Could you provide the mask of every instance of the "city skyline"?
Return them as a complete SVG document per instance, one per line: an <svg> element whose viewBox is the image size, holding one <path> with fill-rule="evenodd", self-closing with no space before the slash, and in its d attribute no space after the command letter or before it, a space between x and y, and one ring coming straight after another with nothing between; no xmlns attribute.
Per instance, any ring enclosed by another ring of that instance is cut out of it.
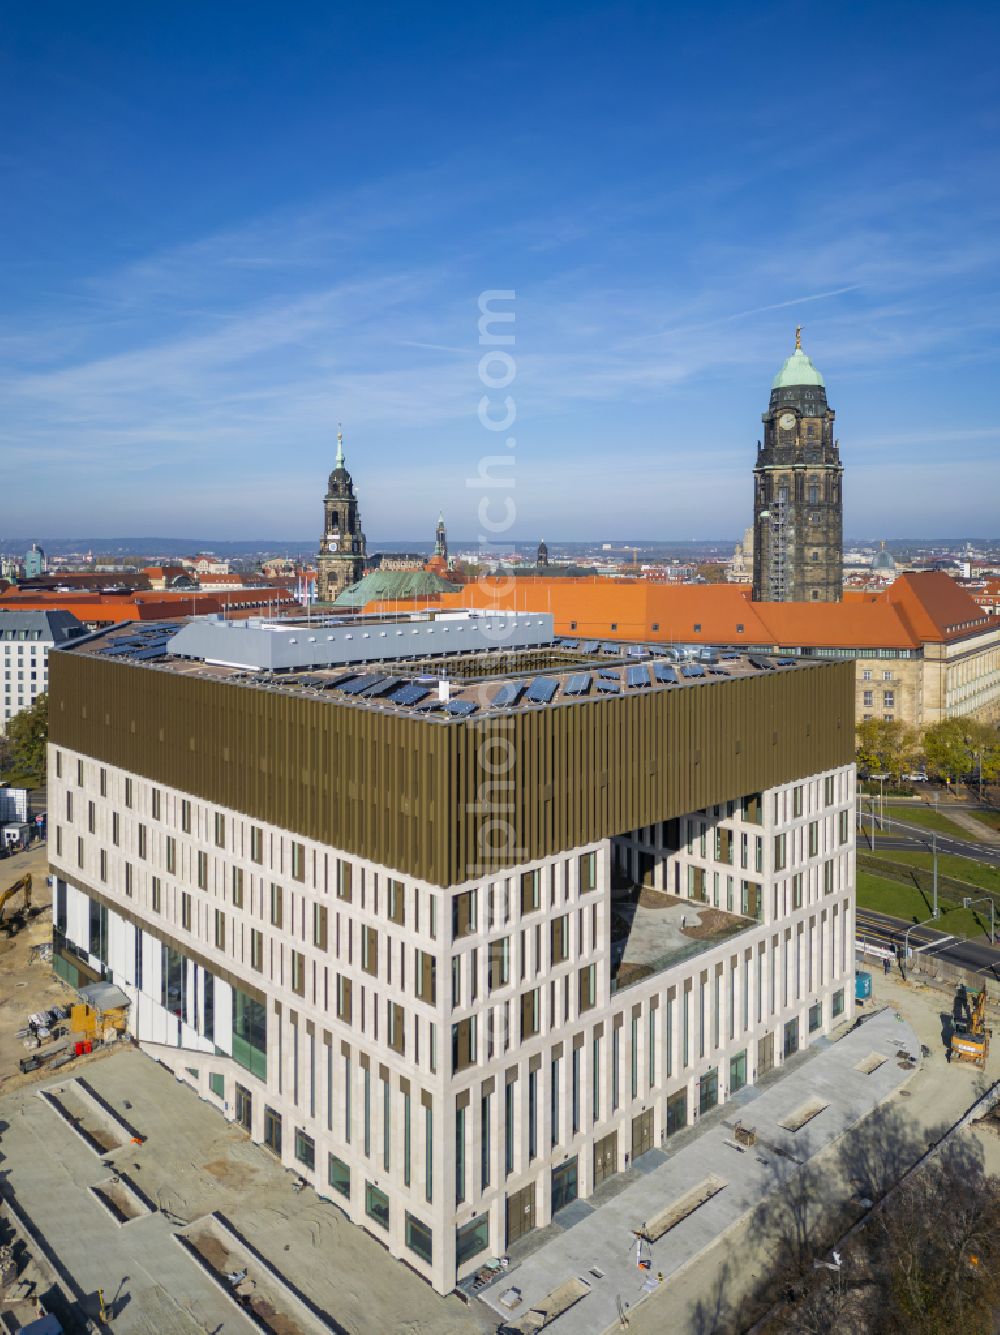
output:
<svg viewBox="0 0 1000 1335"><path fill-rule="evenodd" d="M751 14L723 5L710 33L695 11L552 10L498 36L483 18L457 11L406 17L301 8L293 26L260 10L237 46L223 13L121 11L111 25L66 7L11 19L1 64L8 124L2 227L7 245L0 381L7 532L106 532L139 531L314 540L339 420L368 533L430 532L439 507L455 533L475 535L478 493L465 484L496 443L478 422L478 298L487 289L515 291L516 521L507 538L564 541L633 530L669 540L742 532L752 517L751 472L771 379L792 347L796 323L838 409L848 531L891 537L994 529L990 497L1000 489L1000 432L984 369L996 359L998 263L989 231L998 206L993 72L970 57L998 20L977 10L974 28L934 11L813 14L771 4ZM790 23L814 88L787 50Z"/></svg>

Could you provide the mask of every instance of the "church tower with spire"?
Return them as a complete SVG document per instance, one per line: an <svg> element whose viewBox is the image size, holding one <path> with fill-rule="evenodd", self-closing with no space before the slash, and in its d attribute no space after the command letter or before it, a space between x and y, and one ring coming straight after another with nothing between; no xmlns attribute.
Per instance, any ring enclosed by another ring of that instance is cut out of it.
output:
<svg viewBox="0 0 1000 1335"><path fill-rule="evenodd" d="M352 478L345 465L342 430L338 429L338 444L334 470L329 474L328 488L324 501L324 528L317 559L317 598L319 602L333 602L343 589L363 578L366 553L366 544Z"/></svg>
<svg viewBox="0 0 1000 1335"><path fill-rule="evenodd" d="M443 512L439 512L438 522L436 527L435 540L434 557L440 559L446 568L448 563L448 546L445 522Z"/></svg>
<svg viewBox="0 0 1000 1335"><path fill-rule="evenodd" d="M838 442L833 435L835 412L828 406L824 378L801 348L801 328L797 328L795 347L772 383L768 412L763 414L764 436L758 447L754 478L753 600L785 602L839 602L843 592L842 473Z"/></svg>

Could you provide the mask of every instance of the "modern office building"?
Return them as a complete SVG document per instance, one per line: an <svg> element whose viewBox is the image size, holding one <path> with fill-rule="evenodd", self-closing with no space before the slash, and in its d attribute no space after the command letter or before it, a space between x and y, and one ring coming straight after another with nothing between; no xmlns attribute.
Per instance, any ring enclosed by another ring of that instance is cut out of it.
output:
<svg viewBox="0 0 1000 1335"><path fill-rule="evenodd" d="M63 611L7 611L0 608L0 679L3 685L0 700L0 734L4 733L11 718L22 711L31 708L37 696L47 690L48 676L48 654L51 649L85 633L85 627L70 613Z"/></svg>
<svg viewBox="0 0 1000 1335"><path fill-rule="evenodd" d="M707 667L638 645L557 640L549 614L458 613L409 619L243 624L193 620L177 632L110 629L51 659L49 795L55 968L72 982L109 977L129 995L131 1029L143 1046L443 1292L531 1231L853 1014L853 665L733 656Z"/></svg>

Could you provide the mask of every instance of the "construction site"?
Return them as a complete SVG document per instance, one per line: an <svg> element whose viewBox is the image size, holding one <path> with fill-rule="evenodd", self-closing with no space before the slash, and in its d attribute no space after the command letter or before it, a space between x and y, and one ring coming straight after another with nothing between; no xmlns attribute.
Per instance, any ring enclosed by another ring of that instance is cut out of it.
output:
<svg viewBox="0 0 1000 1335"><path fill-rule="evenodd" d="M931 1141L942 1124L959 1123L952 1134L977 1140L990 1171L1000 1167L1000 1140L988 1115L961 1120L995 1078L985 991L965 996L880 975L858 1021L791 1060L781 1072L714 1111L595 1194L560 1213L559 1222L524 1238L459 1293L443 1297L343 1214L180 1080L132 1046L120 992L106 983L72 989L53 974L45 959L51 926L44 845L6 860L0 933L0 1152L4 1181L0 1214L0 1271L5 1329L38 1335L104 1329L143 1333L262 1330L288 1335L310 1332L531 1332L551 1328L559 1335L692 1329L696 1310L723 1274L734 1293L752 1286L756 1264L734 1277L729 1262L735 1247L754 1259L753 1211L791 1168L830 1162L830 1190L851 1208L851 1185L839 1181L834 1149L881 1109L897 1107ZM953 1019L942 1042L942 1015Z"/></svg>

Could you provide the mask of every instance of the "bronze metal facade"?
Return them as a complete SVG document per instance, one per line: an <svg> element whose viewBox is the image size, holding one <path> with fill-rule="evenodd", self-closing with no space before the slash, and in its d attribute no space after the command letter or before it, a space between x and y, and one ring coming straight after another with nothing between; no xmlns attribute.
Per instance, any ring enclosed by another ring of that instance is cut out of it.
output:
<svg viewBox="0 0 1000 1335"><path fill-rule="evenodd" d="M444 887L852 762L854 751L854 664L818 664L680 687L442 723L397 713L130 665L70 651L50 654L50 742L173 788Z"/></svg>

